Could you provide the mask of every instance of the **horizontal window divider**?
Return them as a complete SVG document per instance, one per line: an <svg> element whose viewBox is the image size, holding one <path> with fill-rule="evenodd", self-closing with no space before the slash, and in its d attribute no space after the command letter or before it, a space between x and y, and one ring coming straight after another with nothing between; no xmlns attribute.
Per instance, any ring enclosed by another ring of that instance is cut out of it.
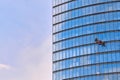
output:
<svg viewBox="0 0 120 80"><path fill-rule="evenodd" d="M113 50L111 51L107 51L96 53L87 54L75 56L71 57L58 60L53 61L53 63L61 62L62 61L71 59L76 58L87 56L96 55L104 54L115 53L120 52L120 50Z"/></svg>
<svg viewBox="0 0 120 80"><path fill-rule="evenodd" d="M110 30L108 31L104 31L93 33L81 35L77 36L71 37L57 41L53 42L53 44L54 44L64 41L74 39L76 38L88 36L98 34L104 33L115 32L119 32L120 30Z"/></svg>
<svg viewBox="0 0 120 80"><path fill-rule="evenodd" d="M63 49L57 50L58 51L53 51L53 54L57 52L59 52L71 49L81 47L92 45L95 45L97 43L89 43L91 44L86 44L75 46ZM120 42L120 40L113 40L109 41L105 41L105 43L118 42Z"/></svg>
<svg viewBox="0 0 120 80"><path fill-rule="evenodd" d="M72 9L61 12L54 15L53 16L53 17L59 15L63 13L69 12L75 10L82 8L84 8L94 6L98 5L111 3L120 2L120 1L116 1L118 0L114 1L111 1L107 2L109 1L105 2L97 3L84 6L79 7Z"/></svg>
<svg viewBox="0 0 120 80"><path fill-rule="evenodd" d="M70 0L65 2L64 2L56 5L51 8L55 8L62 5L75 1L77 0Z"/></svg>
<svg viewBox="0 0 120 80"><path fill-rule="evenodd" d="M98 74L87 75L75 77L64 79L62 80L72 80L76 78L82 78L95 76L99 76L104 75L102 76L107 75L116 74L120 74L120 72L112 72L108 73L104 73Z"/></svg>
<svg viewBox="0 0 120 80"><path fill-rule="evenodd" d="M88 24L83 25L79 26L73 27L66 29L53 33L53 35L63 32L74 29L79 28L81 28L93 25L106 23L115 22L119 22L120 20L111 20L109 21L99 22Z"/></svg>
<svg viewBox="0 0 120 80"><path fill-rule="evenodd" d="M52 72L54 73L62 71L71 69L84 67L89 66L99 65L108 64L120 63L120 61L113 61L111 62L104 62L100 63L90 64L78 66L67 68L54 71Z"/></svg>
<svg viewBox="0 0 120 80"><path fill-rule="evenodd" d="M111 11L99 12L98 13L90 14L85 15L76 17L69 19L59 22L58 22L52 25L54 25L59 24L65 22L73 20L80 18L91 16L102 14L111 13L116 12L120 12L120 10L113 10Z"/></svg>

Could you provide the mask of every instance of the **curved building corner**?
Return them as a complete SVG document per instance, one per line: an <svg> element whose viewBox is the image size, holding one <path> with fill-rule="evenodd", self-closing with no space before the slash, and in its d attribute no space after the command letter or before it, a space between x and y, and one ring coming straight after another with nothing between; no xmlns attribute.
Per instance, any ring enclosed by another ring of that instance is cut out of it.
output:
<svg viewBox="0 0 120 80"><path fill-rule="evenodd" d="M53 79L51 80L120 80L120 0L53 0L53 34L53 63Z"/></svg>

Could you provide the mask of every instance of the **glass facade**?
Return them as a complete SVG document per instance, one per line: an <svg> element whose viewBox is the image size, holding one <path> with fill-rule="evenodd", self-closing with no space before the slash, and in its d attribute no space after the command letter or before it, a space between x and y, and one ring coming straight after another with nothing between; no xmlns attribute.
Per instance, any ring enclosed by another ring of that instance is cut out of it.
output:
<svg viewBox="0 0 120 80"><path fill-rule="evenodd" d="M51 80L120 80L120 0L53 0L53 59L53 79ZM105 46L100 45L96 44L95 39L96 38L105 42Z"/></svg>

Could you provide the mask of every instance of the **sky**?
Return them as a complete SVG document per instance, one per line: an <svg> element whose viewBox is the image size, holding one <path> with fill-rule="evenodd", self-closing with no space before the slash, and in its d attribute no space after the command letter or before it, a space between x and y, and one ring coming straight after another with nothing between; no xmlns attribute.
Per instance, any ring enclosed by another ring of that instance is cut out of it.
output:
<svg viewBox="0 0 120 80"><path fill-rule="evenodd" d="M52 0L7 0L0 0L0 80L52 80L52 57L51 42L52 29L51 25L52 21L51 16L52 10L51 12Z"/></svg>

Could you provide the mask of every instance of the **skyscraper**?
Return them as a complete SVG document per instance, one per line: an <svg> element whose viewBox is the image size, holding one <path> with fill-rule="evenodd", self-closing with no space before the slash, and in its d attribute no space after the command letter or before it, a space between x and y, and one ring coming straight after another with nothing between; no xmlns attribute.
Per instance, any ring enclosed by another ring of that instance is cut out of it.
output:
<svg viewBox="0 0 120 80"><path fill-rule="evenodd" d="M53 80L120 80L120 0L53 0Z"/></svg>

